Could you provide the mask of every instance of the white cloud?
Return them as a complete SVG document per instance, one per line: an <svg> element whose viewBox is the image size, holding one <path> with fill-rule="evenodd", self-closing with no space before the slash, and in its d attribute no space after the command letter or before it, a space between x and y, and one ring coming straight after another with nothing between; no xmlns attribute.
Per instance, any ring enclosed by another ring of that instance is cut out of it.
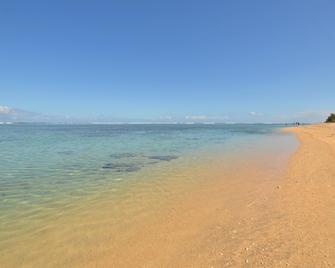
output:
<svg viewBox="0 0 335 268"><path fill-rule="evenodd" d="M0 114L9 114L13 111L12 110L10 107L6 106L0 106Z"/></svg>
<svg viewBox="0 0 335 268"><path fill-rule="evenodd" d="M158 119L163 120L169 121L174 120L173 116L162 116Z"/></svg>
<svg viewBox="0 0 335 268"><path fill-rule="evenodd" d="M300 121L298 122L308 123L323 122L331 112L332 111L303 111L290 115L279 115L274 117L275 122L276 121L283 122L293 122Z"/></svg>
<svg viewBox="0 0 335 268"><path fill-rule="evenodd" d="M208 116L204 115L186 115L185 118L187 120L207 120L208 118Z"/></svg>
<svg viewBox="0 0 335 268"><path fill-rule="evenodd" d="M192 122L197 123L195 122L202 123L225 123L231 120L229 116L225 115L203 115L199 114L201 115L188 115L184 116L184 120L181 121L188 122Z"/></svg>
<svg viewBox="0 0 335 268"><path fill-rule="evenodd" d="M249 112L249 114L248 112L249 116L255 117L263 115L261 113L253 112Z"/></svg>

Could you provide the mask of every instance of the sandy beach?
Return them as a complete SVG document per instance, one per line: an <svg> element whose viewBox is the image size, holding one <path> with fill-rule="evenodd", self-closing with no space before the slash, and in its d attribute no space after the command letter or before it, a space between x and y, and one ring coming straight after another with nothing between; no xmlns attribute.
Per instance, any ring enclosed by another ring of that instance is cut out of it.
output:
<svg viewBox="0 0 335 268"><path fill-rule="evenodd" d="M143 260L137 259L136 263L148 267L162 266L167 267L335 267L335 197L334 192L335 164L335 125L320 124L287 129L283 131L293 132L297 137L300 143L298 149L290 158L282 174L271 174L264 167L270 167L265 158L262 167L258 166L257 161L247 164L239 170L234 184L222 184L218 181L214 181L210 187L207 183L195 196L189 195L170 216L169 220L159 219L159 224L151 226L151 234L139 243L143 246L143 241L156 246L140 254ZM212 177L219 176L220 170L213 169ZM135 259L129 259L129 264L133 264ZM161 251L156 248L167 250ZM249 180L245 181L246 176Z"/></svg>
<svg viewBox="0 0 335 268"><path fill-rule="evenodd" d="M108 195L104 198L99 197L94 203L90 198L73 211L65 212L59 217L43 221L44 230L36 232L39 239L29 233L19 240L6 245L0 257L3 267L217 267L335 267L335 197L334 192L335 164L335 124L322 124L283 129L291 135L296 135L299 144L291 145L284 150L278 150L281 145L279 136L270 139L279 143L257 151L252 146L249 152L232 155L228 158L216 157L208 162L192 162L186 165L171 165L171 173L166 168L159 184L154 180L143 180L143 184L127 190L124 197L114 204ZM151 191L147 191L149 184Z"/></svg>
<svg viewBox="0 0 335 268"><path fill-rule="evenodd" d="M300 142L298 150L292 157L288 167L287 177L279 189L279 198L280 210L284 216L283 219L273 226L274 239L282 242L277 254L284 260L286 258L286 264L295 267L335 267L335 197L334 193L335 181L335 124L322 124L289 129L287 131L293 131L297 136Z"/></svg>
<svg viewBox="0 0 335 268"><path fill-rule="evenodd" d="M285 129L284 131L293 132L297 137L300 143L298 149L291 158L287 167L286 174L276 187L277 191L274 195L273 209L269 209L268 222L261 231L255 225L251 228L253 233L249 238L253 246L239 251L235 252L236 257L232 266L239 267L335 267L335 197L334 193L335 181L335 124L321 124Z"/></svg>
<svg viewBox="0 0 335 268"><path fill-rule="evenodd" d="M335 1L247 1L61 1L1 1L1 16L0 69L3 73L0 82L0 268L234 268L335 267L335 112L334 108L335 62Z"/></svg>
<svg viewBox="0 0 335 268"><path fill-rule="evenodd" d="M335 124L320 124L287 129L283 131L294 132L300 142L298 149L289 162L286 173L281 182L276 186L277 190L273 209L269 216L267 226L259 233L251 237L256 246L244 256L245 260L250 263L250 267L335 267L335 197L334 193L335 181ZM240 257L234 266L243 266L243 261ZM242 258L243 249L237 254Z"/></svg>

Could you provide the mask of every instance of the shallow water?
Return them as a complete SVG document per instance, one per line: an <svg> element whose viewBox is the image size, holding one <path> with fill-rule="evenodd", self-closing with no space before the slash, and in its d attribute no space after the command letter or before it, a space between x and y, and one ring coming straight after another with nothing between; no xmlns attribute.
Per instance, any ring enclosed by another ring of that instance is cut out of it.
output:
<svg viewBox="0 0 335 268"><path fill-rule="evenodd" d="M76 259L86 260L92 251L102 253L97 249L109 241L107 238L114 227L126 237L127 231L122 232L119 228L133 226L153 215L170 200L183 197L186 190L203 178L200 170L219 159L223 159L219 164L228 167L231 160L242 155L244 160L261 152L276 155L282 160L294 149L295 141L292 137L279 131L280 126L274 125L1 125L0 130L0 157L1 161L0 178L0 261L7 267L21 266L35 267L79 265Z"/></svg>

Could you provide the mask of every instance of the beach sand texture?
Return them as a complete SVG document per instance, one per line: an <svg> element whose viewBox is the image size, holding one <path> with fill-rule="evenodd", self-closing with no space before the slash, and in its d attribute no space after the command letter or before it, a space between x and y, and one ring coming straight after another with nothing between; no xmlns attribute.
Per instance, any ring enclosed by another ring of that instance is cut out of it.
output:
<svg viewBox="0 0 335 268"><path fill-rule="evenodd" d="M269 218L267 226L260 232L256 232L251 238L255 246L244 256L244 262L249 262L243 265L243 249L239 253L234 266L241 267L335 267L335 139L335 124L320 124L287 129L283 130L295 133L300 143L298 150L290 159L286 173L281 183L276 186L277 192L272 213Z"/></svg>
<svg viewBox="0 0 335 268"><path fill-rule="evenodd" d="M116 256L104 260L118 266L136 265L142 267L335 267L335 125L323 124L284 129L295 134L300 142L298 149L291 157L283 173L271 173L269 161L264 159L262 166L258 161L247 163L236 172L232 170L225 177L234 176L234 183L220 183L220 169L211 167L211 176L218 178L210 186L207 182L198 192L190 193L169 216L158 216L156 224L152 225L150 235L143 235L143 240L137 241L138 247L131 247L136 253L142 246L143 252L134 258L127 258L128 252L120 259Z"/></svg>
<svg viewBox="0 0 335 268"><path fill-rule="evenodd" d="M283 174L277 174L272 176L262 168L258 168L257 163L251 163L240 170L234 184L218 186L218 181L213 182L212 186L206 185L201 192L196 193L197 197L191 195L188 201L184 200L171 219L153 228L163 240L157 240L154 235L151 242L159 248L165 244L163 239L176 238L170 244L172 250L167 254L156 254L156 258L142 259L144 266L187 267L335 267L335 125L320 124L283 130L295 133L300 143L298 149L292 156ZM178 213L189 211L188 215L178 215ZM176 236L172 233L176 231L181 232ZM219 170L212 170L218 176ZM246 182L245 177L253 178Z"/></svg>
<svg viewBox="0 0 335 268"><path fill-rule="evenodd" d="M155 205L164 195L164 189L143 195L138 189L133 194L131 206L126 201L118 203L118 210L128 214L122 218L128 221L113 227L112 223L118 220L113 213L105 213L112 210L108 200L92 207L87 216L87 222L83 222L83 215L63 217L57 224L63 228L50 232L41 233L38 240L30 238L15 244L16 253L8 247L1 257L3 267L335 267L335 125L323 124L284 129L284 131L295 133L300 143L297 150L287 160L287 153L274 154L270 158L268 153L242 159L237 155L228 162L218 158L216 162L207 163L203 166L191 167L182 171L185 177L196 176L200 179L192 187L175 184L182 192L173 196L162 205ZM128 207L134 211L143 210L142 216L133 216ZM26 258L19 257L29 253Z"/></svg>
<svg viewBox="0 0 335 268"><path fill-rule="evenodd" d="M278 226L274 225L274 230L277 234L276 240L278 240L278 251L283 257L287 254L287 263L294 267L335 267L335 152L335 124L322 124L289 129L296 134L300 142L298 150L293 156L288 167L287 177L279 191L279 197L280 209L285 216Z"/></svg>
<svg viewBox="0 0 335 268"><path fill-rule="evenodd" d="M277 187L277 196L272 216L270 217L267 227L253 237L256 246L253 251L245 257L251 263L250 267L335 267L335 168L335 125L331 124L315 125L284 129L287 131L295 133L300 142L298 150L291 158L288 165L286 175L282 181ZM237 266L242 266L242 260L240 259Z"/></svg>

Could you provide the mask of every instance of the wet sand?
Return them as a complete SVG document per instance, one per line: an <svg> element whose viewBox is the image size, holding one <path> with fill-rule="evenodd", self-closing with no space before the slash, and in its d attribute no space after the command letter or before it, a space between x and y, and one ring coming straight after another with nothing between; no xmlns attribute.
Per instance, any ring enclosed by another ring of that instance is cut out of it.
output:
<svg viewBox="0 0 335 268"><path fill-rule="evenodd" d="M296 144L294 139L285 135L263 136L250 143L246 141L238 146L244 149L226 152L218 147L216 152L212 151L196 160L191 156L166 166L140 170L136 180L128 180L123 191L113 198L109 189L99 191L94 195L55 209L59 213L45 213L31 216L30 221L19 229L15 225L0 243L0 255L1 267L214 267L235 266L247 257L245 248L253 249L253 235L259 233L267 226L269 217L273 217L273 208L276 186L283 175L285 165Z"/></svg>
<svg viewBox="0 0 335 268"><path fill-rule="evenodd" d="M273 232L276 233L275 240L281 241L281 245L277 250L277 255L281 256L282 263L286 263L293 267L335 267L335 151L335 124L322 124L289 129L286 131L291 131L296 134L300 142L300 146L297 152L293 156L288 167L287 176L279 191L280 212L284 215L283 220L273 226ZM280 263L277 260L274 264Z"/></svg>
<svg viewBox="0 0 335 268"><path fill-rule="evenodd" d="M171 174L167 172L166 185L146 181L152 188L151 192L141 190L138 184L135 192L127 191L128 198L123 198L116 204L111 204L109 197L96 203L88 202L81 206L86 208L67 215L63 215L55 222L45 223L45 231L35 235L38 239L28 238L20 243L15 243L15 255L9 246L1 257L4 267L335 267L335 181L335 125L314 125L294 128L284 130L295 134L300 142L298 149L291 156L285 150L280 153L276 150L258 154L253 150L252 156L245 154L243 159L239 154L228 159L221 159L187 167L173 168L176 175L171 182ZM185 179L192 178L191 182Z"/></svg>
<svg viewBox="0 0 335 268"><path fill-rule="evenodd" d="M272 227L272 221L282 220L282 216L278 211L277 205L278 197L278 186L282 181L286 171L282 168L288 164L288 150L279 151L277 150L257 153L254 149L251 154L239 154L228 159L219 158L213 162L183 170L184 176L197 177L197 184L192 186L188 184L184 189L181 185L177 186L185 191L179 196L173 195L173 199L166 202L164 206L154 207L150 206L152 200L159 200L158 196L149 198L150 202L146 203L148 196L136 205L148 209L148 214L140 218L136 216L135 222L124 228L118 229L113 231L112 239L103 244L104 254L99 253L96 257L83 259L81 263L76 263L75 267L249 267L266 266L274 259L269 255L274 254L277 245L272 242L273 236L269 240L263 241L264 234Z"/></svg>
<svg viewBox="0 0 335 268"><path fill-rule="evenodd" d="M112 259L108 255L102 265L108 259L109 264L117 266L160 267L335 267L335 196L334 192L335 182L335 125L314 125L295 128L290 128L284 131L294 132L301 144L292 156L281 174L276 168L271 171L271 164L267 159L250 161L237 169L225 169L225 175L216 164L211 169L212 183L207 182L197 191L188 194L188 198L184 198L170 214L157 215L157 221L149 230L144 228L141 237L129 242L130 251L124 252L124 256L116 255ZM233 183L226 181L230 176L234 177ZM223 176L226 180L220 181Z"/></svg>
<svg viewBox="0 0 335 268"><path fill-rule="evenodd" d="M252 226L248 235L251 246L241 247L235 254L236 258L233 267L335 267L335 148L335 124L321 124L285 129L284 131L295 133L300 143L297 151L291 158L287 167L285 176L279 181L274 194L274 201L267 217L267 224L257 230L257 226Z"/></svg>
<svg viewBox="0 0 335 268"><path fill-rule="evenodd" d="M298 150L291 158L287 167L286 174L276 187L275 201L272 210L268 216L268 223L258 232L253 231L250 238L255 244L244 253L242 249L236 253L239 257L233 266L239 267L243 266L249 267L246 262L250 263L250 267L335 267L335 149L335 124L321 124L287 129L283 131L294 132L300 142ZM251 228L256 230L256 225Z"/></svg>

